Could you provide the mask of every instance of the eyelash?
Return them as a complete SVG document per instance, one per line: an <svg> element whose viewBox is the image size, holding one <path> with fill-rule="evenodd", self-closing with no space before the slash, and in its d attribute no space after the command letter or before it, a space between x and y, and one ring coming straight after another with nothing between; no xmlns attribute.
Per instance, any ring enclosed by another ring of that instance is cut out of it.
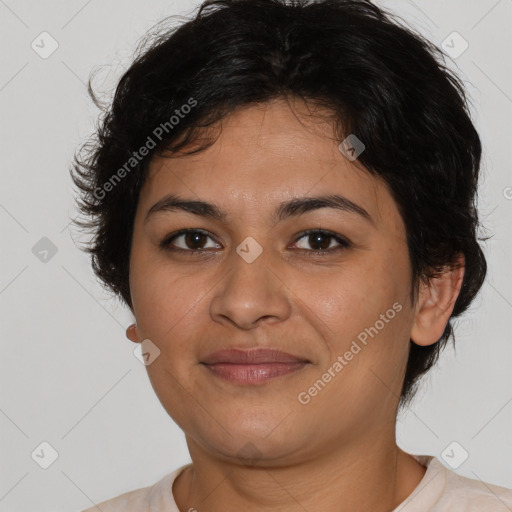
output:
<svg viewBox="0 0 512 512"><path fill-rule="evenodd" d="M350 248L352 244L345 238L339 235L329 231L321 229L312 229L301 233L296 239L294 243L296 243L303 238L315 234L321 234L331 239L333 239L341 245L330 249L316 250L298 249L304 251L310 255L322 255L331 254L337 251ZM193 254L210 252L208 249L184 249L170 246L173 241L181 236L192 233L198 233L213 238L212 234L206 230L189 228L190 229L183 229L168 236L159 244L162 248L168 251L178 253L186 253Z"/></svg>

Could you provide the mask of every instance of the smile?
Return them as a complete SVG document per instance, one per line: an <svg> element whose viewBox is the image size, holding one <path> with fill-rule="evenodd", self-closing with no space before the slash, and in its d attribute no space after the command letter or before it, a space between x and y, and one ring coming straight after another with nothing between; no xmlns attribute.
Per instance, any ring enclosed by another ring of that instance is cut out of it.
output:
<svg viewBox="0 0 512 512"><path fill-rule="evenodd" d="M296 356L273 348L258 347L250 349L240 349L232 348L215 352L206 357L201 363L208 369L211 374L217 377L239 385L257 385L273 379L295 373L311 362L303 357Z"/></svg>

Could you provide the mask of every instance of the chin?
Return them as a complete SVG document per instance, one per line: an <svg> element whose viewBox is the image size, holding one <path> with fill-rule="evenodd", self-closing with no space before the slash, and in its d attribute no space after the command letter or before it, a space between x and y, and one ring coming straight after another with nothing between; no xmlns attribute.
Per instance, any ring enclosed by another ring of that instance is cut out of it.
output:
<svg viewBox="0 0 512 512"><path fill-rule="evenodd" d="M289 464L293 455L299 448L295 446L298 443L292 442L285 443L285 440L280 437L273 438L262 438L257 436L241 435L234 435L228 442L221 445L212 444L211 446L216 456L230 462L246 466L274 467Z"/></svg>
<svg viewBox="0 0 512 512"><path fill-rule="evenodd" d="M295 453L302 451L305 445L305 440L301 441L301 436L299 432L291 432L282 417L275 421L267 416L259 421L248 412L245 422L243 417L226 417L223 423L225 430L217 424L214 430L204 431L204 424L190 436L214 456L228 462L250 466L276 466L288 464L293 460Z"/></svg>

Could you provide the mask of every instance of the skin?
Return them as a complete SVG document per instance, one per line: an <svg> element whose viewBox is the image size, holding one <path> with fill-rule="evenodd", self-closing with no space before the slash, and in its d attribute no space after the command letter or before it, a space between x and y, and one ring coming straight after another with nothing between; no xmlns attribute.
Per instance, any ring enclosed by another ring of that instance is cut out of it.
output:
<svg viewBox="0 0 512 512"><path fill-rule="evenodd" d="M425 474L425 468L398 447L395 438L397 408L407 360L410 339L423 346L436 342L444 330L462 283L463 269L447 271L428 285L422 285L416 305L410 304L410 267L403 221L385 183L372 177L357 161L350 162L339 150L331 124L313 115L304 102L278 99L266 104L241 108L222 121L222 132L212 147L195 155L153 159L140 197L135 220L130 263L130 287L136 324L127 328L127 337L136 344L148 338L161 352L147 368L150 381L165 410L184 431L193 464L178 477L172 489L180 511L254 511L353 510L391 511L410 495ZM251 387L238 386L211 375L200 362L209 353L226 347L248 347L271 346L312 361L298 372ZM280 203L293 198L334 193L342 195L369 211L373 224L354 213L323 207L273 224L271 215ZM403 307L306 406L298 402L298 394L308 390L365 329L371 326L397 302ZM229 216L225 223L182 211L159 212L144 220L153 204L171 193L215 203ZM192 251L180 255L159 246L165 238L183 228L205 229L213 235L187 245L185 236L173 241L174 245ZM250 235L264 250L252 264L241 258L235 249ZM321 228L347 238L352 245L344 249L332 237L316 244L301 232ZM323 246L342 248L315 256L307 253ZM205 247L209 254L193 255L194 247ZM239 454L252 450L252 465Z"/></svg>

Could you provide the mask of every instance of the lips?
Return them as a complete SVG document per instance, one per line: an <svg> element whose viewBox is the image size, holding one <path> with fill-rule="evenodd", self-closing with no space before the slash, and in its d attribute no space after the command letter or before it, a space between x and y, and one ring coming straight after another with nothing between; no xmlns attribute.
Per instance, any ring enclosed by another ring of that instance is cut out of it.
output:
<svg viewBox="0 0 512 512"><path fill-rule="evenodd" d="M203 360L202 364L206 367L210 374L223 380L242 386L258 385L270 380L297 372L309 364L309 360L275 349L260 348L246 350L238 349L227 349L212 353Z"/></svg>
<svg viewBox="0 0 512 512"><path fill-rule="evenodd" d="M311 361L304 358L298 357L285 352L280 351L276 349L259 348L253 349L226 349L215 352L207 356L202 362L208 365L223 363L242 365L251 365L267 363L306 363Z"/></svg>

